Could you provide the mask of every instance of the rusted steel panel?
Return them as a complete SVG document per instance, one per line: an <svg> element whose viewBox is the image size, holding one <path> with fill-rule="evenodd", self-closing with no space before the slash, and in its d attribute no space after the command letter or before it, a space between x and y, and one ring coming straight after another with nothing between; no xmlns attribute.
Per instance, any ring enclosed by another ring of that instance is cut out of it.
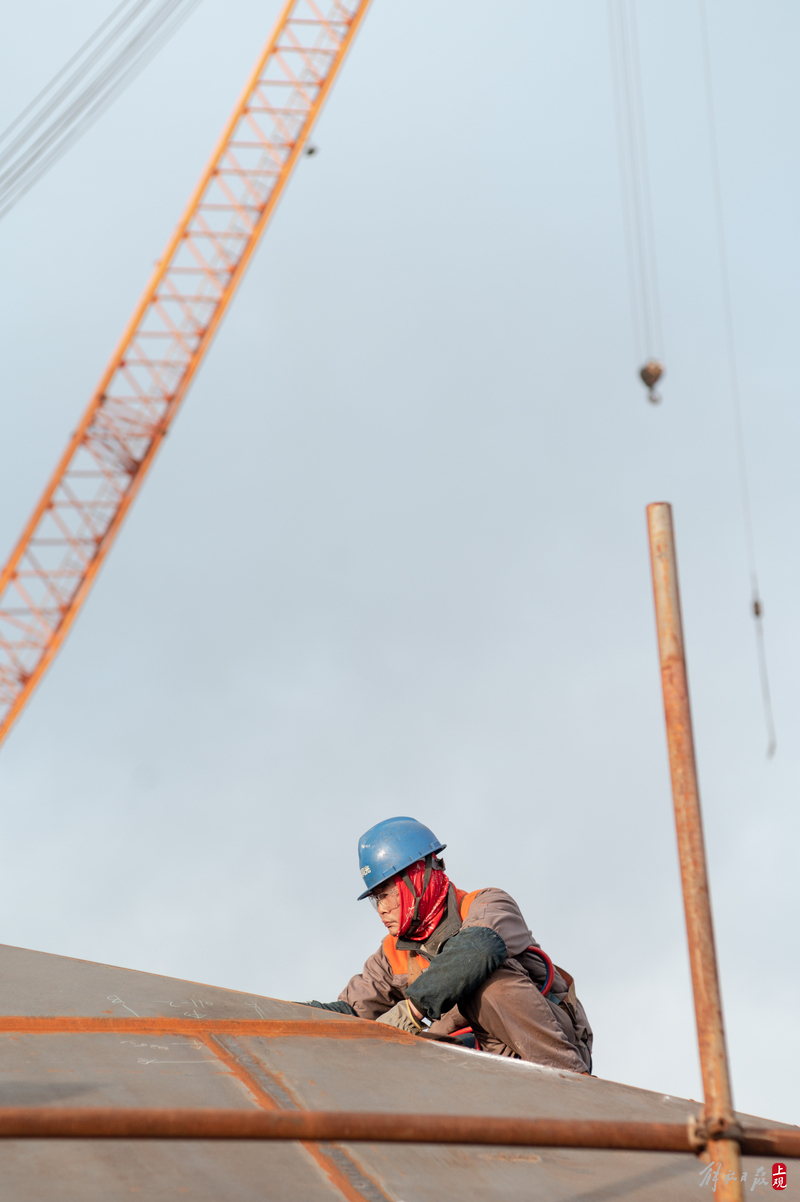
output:
<svg viewBox="0 0 800 1202"><path fill-rule="evenodd" d="M4 1202L255 1202L342 1202L342 1191L304 1149L298 1144L204 1143L114 1141L22 1140L5 1142L2 1148L2 1195ZM373 1202L386 1202L386 1194L379 1194Z"/></svg>
<svg viewBox="0 0 800 1202"><path fill-rule="evenodd" d="M56 1034L12 1036L0 1034L0 1107L53 1105L71 1107L114 1106L230 1107L235 1109L255 1104L247 1088L203 1041L175 1035L146 1038L116 1034Z"/></svg>
<svg viewBox="0 0 800 1202"><path fill-rule="evenodd" d="M301 1013L304 1020L313 1022L321 1015L325 1022L352 1022L346 1015L300 1007L292 1003L112 966L0 945L3 987L0 991L0 1016L62 1016L134 1018L183 1018L194 1021L226 1019L249 1020L258 1019L293 1020Z"/></svg>
<svg viewBox="0 0 800 1202"><path fill-rule="evenodd" d="M384 1038L372 1024L288 1003L62 958L0 947L0 978L8 985L1 1002L10 1029L0 1035L0 1105L75 1108L137 1107L214 1108L234 1116L350 1110L478 1117L635 1121L685 1125L696 1104L600 1080L539 1068L402 1035ZM128 1202L134 1193L156 1202L188 1196L192 1202L321 1202L330 1198L352 1202L544 1202L599 1197L678 1202L698 1199L699 1163L690 1153L462 1145L193 1140L55 1139L3 1139L3 1202ZM789 1199L800 1169L789 1162ZM751 1180L761 1161L744 1158ZM63 1016L75 1021L73 1029L63 1030ZM771 1125L738 1116L746 1125Z"/></svg>
<svg viewBox="0 0 800 1202"><path fill-rule="evenodd" d="M410 1038L405 1045L377 1043L344 1043L334 1039L252 1038L235 1039L240 1056L244 1050L263 1071L289 1088L295 1107L307 1110L364 1110L485 1115L533 1118L573 1118L684 1123L698 1110L697 1104L608 1081L491 1056L481 1055L461 1048ZM767 1125L753 1120L752 1125Z"/></svg>

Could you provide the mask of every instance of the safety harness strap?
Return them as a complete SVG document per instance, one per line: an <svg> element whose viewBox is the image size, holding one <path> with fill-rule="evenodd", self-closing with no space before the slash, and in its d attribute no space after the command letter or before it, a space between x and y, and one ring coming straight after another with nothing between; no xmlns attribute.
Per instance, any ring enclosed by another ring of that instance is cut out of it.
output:
<svg viewBox="0 0 800 1202"><path fill-rule="evenodd" d="M412 937L419 924L419 907L421 899L424 895L431 879L432 871L433 853L425 856L425 867L422 886L419 896L416 893L413 884L407 871L403 873L403 881L415 899L415 904L411 922L404 933L407 939Z"/></svg>
<svg viewBox="0 0 800 1202"><path fill-rule="evenodd" d="M401 975L410 974L409 950L397 947L397 937L388 934L383 940L383 949L394 975ZM478 889L468 893L451 886L454 890L461 920L464 921L475 898L482 890ZM418 957L419 963L419 970L412 979L413 980L428 967L428 961L422 957Z"/></svg>

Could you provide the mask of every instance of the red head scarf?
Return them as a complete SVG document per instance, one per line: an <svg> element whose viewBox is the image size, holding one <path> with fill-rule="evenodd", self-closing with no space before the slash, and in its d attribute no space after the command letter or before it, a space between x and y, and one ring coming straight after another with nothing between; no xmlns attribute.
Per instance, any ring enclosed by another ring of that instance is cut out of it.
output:
<svg viewBox="0 0 800 1202"><path fill-rule="evenodd" d="M416 899L422 891L425 872L425 861L423 858L410 866L403 875L407 875L415 889L413 894L401 876L397 878L401 902L401 915L399 933L415 940L423 941L431 934L440 921L445 911L450 881L443 869L433 867L428 885L420 900L417 916L417 922L413 931L408 930L413 918Z"/></svg>

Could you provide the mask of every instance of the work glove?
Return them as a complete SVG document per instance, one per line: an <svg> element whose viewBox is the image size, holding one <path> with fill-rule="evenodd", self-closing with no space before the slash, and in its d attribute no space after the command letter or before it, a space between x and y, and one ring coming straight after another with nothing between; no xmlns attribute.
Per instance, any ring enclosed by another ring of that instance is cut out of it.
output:
<svg viewBox="0 0 800 1202"><path fill-rule="evenodd" d="M413 1034L421 1032L424 1028L416 1019L411 1012L408 1001L403 999L381 1016L377 1018L376 1022L388 1025Z"/></svg>
<svg viewBox="0 0 800 1202"><path fill-rule="evenodd" d="M297 1004L301 1004L335 1012L356 1016L356 1012L352 1006L345 1001L340 1000L330 1003L325 1003L315 1000Z"/></svg>
<svg viewBox="0 0 800 1202"><path fill-rule="evenodd" d="M502 938L491 928L477 926L463 929L449 939L427 968L406 990L407 998L431 1021L436 1021L464 998L469 997L487 977L491 975L507 958L507 948Z"/></svg>

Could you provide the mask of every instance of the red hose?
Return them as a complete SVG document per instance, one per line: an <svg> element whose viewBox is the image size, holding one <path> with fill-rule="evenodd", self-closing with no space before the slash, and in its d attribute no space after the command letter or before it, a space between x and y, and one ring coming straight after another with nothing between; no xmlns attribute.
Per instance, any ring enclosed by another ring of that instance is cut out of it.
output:
<svg viewBox="0 0 800 1202"><path fill-rule="evenodd" d="M548 955L539 947L532 945L525 950L533 953L541 958L544 963L547 970L547 976L545 984L541 991L542 995L546 997L552 987L554 979L554 968L553 963Z"/></svg>
<svg viewBox="0 0 800 1202"><path fill-rule="evenodd" d="M466 1035L471 1034L474 1038L477 1052L482 1050L474 1031L471 1027L465 1027L451 1033L451 1038L457 1038L462 1035Z"/></svg>

